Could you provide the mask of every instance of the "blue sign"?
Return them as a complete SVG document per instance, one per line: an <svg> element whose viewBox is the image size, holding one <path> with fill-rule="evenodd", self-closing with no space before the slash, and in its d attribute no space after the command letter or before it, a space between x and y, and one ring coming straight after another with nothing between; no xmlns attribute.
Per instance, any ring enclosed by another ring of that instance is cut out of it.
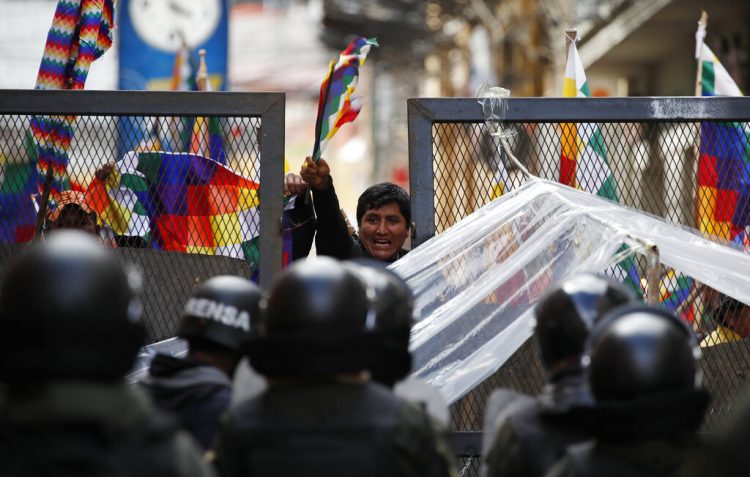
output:
<svg viewBox="0 0 750 477"><path fill-rule="evenodd" d="M119 5L118 31L119 35L119 90L170 89L176 55L184 42L194 57L199 49L205 49L209 77L214 90L225 90L228 66L228 0L122 0Z"/></svg>

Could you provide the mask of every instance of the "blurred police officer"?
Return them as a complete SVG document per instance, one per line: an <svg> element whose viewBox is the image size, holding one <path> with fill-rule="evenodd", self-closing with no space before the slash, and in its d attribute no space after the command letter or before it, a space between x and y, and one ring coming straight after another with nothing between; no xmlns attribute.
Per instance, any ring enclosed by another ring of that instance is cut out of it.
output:
<svg viewBox="0 0 750 477"><path fill-rule="evenodd" d="M396 398L387 388L371 382L369 372L376 350L372 334L375 316L368 305L367 292L361 281L349 270L331 258L322 257L292 264L271 286L258 328L259 337L252 341L249 354L252 366L268 379L268 389L260 395L242 403L231 410L220 432L216 451L218 468L223 476L311 476L326 475L363 477L372 476L446 476L454 474L451 455L442 436L437 433L428 415L418 407Z"/></svg>
<svg viewBox="0 0 750 477"><path fill-rule="evenodd" d="M666 477L684 475L701 454L697 434L708 400L708 395L700 386L698 362L700 349L692 332L683 322L664 309L645 305L622 306L607 314L594 329L586 346L587 376L595 402L581 421L596 440L569 447L564 458L550 470L548 476L655 476Z"/></svg>
<svg viewBox="0 0 750 477"><path fill-rule="evenodd" d="M542 361L550 376L550 382L535 399L507 389L499 389L492 394L486 407L483 452L487 476L541 476L560 458L568 444L584 440L587 436L575 426L575 408L591 405L591 399L580 362L585 341L596 320L605 312L615 307L635 300L634 294L620 283L607 278L589 274L583 274L564 280L541 299L535 310L536 320L535 334L540 346Z"/></svg>
<svg viewBox="0 0 750 477"><path fill-rule="evenodd" d="M57 231L45 241L31 246L8 270L0 292L0 377L7 392L3 431L0 435L0 475L7 476L123 476L162 475L166 476L211 475L192 439L179 429L175 421L154 411L145 395L124 382L123 377L132 366L145 334L140 318L142 308L136 294L139 278L124 271L115 258L96 238L79 231Z"/></svg>
<svg viewBox="0 0 750 477"><path fill-rule="evenodd" d="M412 326L414 322L414 297L410 288L398 275L384 267L383 262L367 259L359 259L345 264L361 278L368 289L368 298L371 309L374 313L374 334L377 350L370 371L373 380L393 390L396 395L424 407L431 416L444 426L448 425L449 413L447 404L438 390L423 380L416 377L410 377L412 358L409 347Z"/></svg>
<svg viewBox="0 0 750 477"><path fill-rule="evenodd" d="M188 352L186 357L180 358L158 353L151 363L148 377L142 381L159 408L177 415L182 426L192 434L205 450L210 448L219 425L220 417L229 405L232 393L232 379L250 335L251 321L258 319L261 290L248 280L235 276L217 276L208 280L197 288L186 304L181 322L176 335L188 342Z"/></svg>

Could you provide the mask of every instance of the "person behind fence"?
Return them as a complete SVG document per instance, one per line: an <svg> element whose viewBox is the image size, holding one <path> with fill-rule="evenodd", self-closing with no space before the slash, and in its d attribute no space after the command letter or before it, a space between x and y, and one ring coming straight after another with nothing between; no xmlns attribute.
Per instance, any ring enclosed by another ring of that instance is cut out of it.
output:
<svg viewBox="0 0 750 477"><path fill-rule="evenodd" d="M33 244L7 269L0 291L0 380L5 385L5 402L0 427L0 474L5 477L53 475L58 476L138 476L149 475L172 476L210 476L214 473L203 460L200 451L188 434L180 430L176 421L154 409L146 395L123 380L131 368L145 336L138 291L140 278L122 267L111 251L88 233L66 230L51 235L47 240Z"/></svg>
<svg viewBox="0 0 750 477"><path fill-rule="evenodd" d="M362 279L364 283L373 293L368 294L369 306L374 312L374 334L378 351L375 356L375 360L370 369L372 380L393 390L397 396L424 407L433 418L441 424L447 426L449 419L448 407L438 390L421 379L409 376L412 364L412 357L409 347L412 326L414 322L414 296L407 284L395 273L383 267L381 263L370 259L360 259L353 262L346 262L352 271Z"/></svg>
<svg viewBox="0 0 750 477"><path fill-rule="evenodd" d="M220 418L229 405L232 393L232 380L250 333L251 321L258 319L261 290L246 278L225 275L211 278L198 287L187 302L176 335L188 342L188 351L185 357L175 357L165 354L157 354L151 362L148 376L140 383L148 390L158 408L176 415L184 428L191 433L204 449L211 449Z"/></svg>
<svg viewBox="0 0 750 477"><path fill-rule="evenodd" d="M257 329L258 333L248 350L252 366L268 379L268 390L230 409L218 437L216 451L216 463L221 476L358 476L455 476L452 456L442 435L438 433L428 415L419 407L397 398L386 388L370 381L369 369L377 351L372 335L373 315L369 308L366 288L358 278L342 264L329 257L318 257L294 263L274 281L269 290Z"/></svg>
<svg viewBox="0 0 750 477"><path fill-rule="evenodd" d="M580 362L585 340L597 320L606 312L617 306L635 301L634 292L612 279L591 274L581 274L563 280L541 299L535 309L535 334L540 346L542 361L550 376L550 382L535 399L507 389L497 389L491 396L486 407L483 442L484 460L483 474L493 476L542 476L563 454L568 444L586 439L587 435L576 426L575 408L589 406L592 401Z"/></svg>
<svg viewBox="0 0 750 477"><path fill-rule="evenodd" d="M701 341L700 346L704 348L741 340L750 336L750 307L739 301L722 293L719 297L718 302L712 314L716 328Z"/></svg>
<svg viewBox="0 0 750 477"><path fill-rule="evenodd" d="M50 231L64 229L74 229L82 231L98 237L99 235L99 226L97 220L97 214L84 202L84 195L81 191L67 190L60 193L60 198L55 207L48 210L45 225L46 231Z"/></svg>
<svg viewBox="0 0 750 477"><path fill-rule="evenodd" d="M357 206L357 220L358 232L354 233L349 227L341 209L327 162L321 158L316 164L308 157L303 165L299 176L292 174L285 177L286 188L292 192L301 195L305 193L307 185L311 189L315 213L317 217L315 243L317 254L330 256L340 259L367 257L383 262L393 262L408 253L403 247L411 229L411 208L409 195L404 189L392 183L385 182L371 186L360 195Z"/></svg>
<svg viewBox="0 0 750 477"><path fill-rule="evenodd" d="M691 329L682 321L661 307L642 305L627 305L613 310L602 318L588 338L584 359L588 381L595 400L594 406L581 415L581 424L595 439L569 446L564 457L550 470L546 477L575 476L681 476L699 464L703 449L697 433L710 398L700 383L700 349Z"/></svg>

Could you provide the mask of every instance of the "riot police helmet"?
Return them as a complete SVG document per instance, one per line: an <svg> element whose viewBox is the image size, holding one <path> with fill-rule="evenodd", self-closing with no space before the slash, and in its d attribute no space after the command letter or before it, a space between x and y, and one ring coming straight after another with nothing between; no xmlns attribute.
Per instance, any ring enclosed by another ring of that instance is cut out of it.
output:
<svg viewBox="0 0 750 477"><path fill-rule="evenodd" d="M615 309L605 315L592 332L586 345L587 350L584 356L591 391L597 401L628 401L663 394L683 392L687 393L700 388L700 369L698 365L700 350L693 332L685 323L663 308L647 305L626 305Z"/></svg>
<svg viewBox="0 0 750 477"><path fill-rule="evenodd" d="M374 335L379 352L371 369L372 377L375 381L390 387L407 376L411 370L412 357L409 348L411 329L414 322L414 297L412 291L400 276L385 267L382 262L366 259L358 259L348 265L363 281L369 292L368 297L375 320Z"/></svg>
<svg viewBox="0 0 750 477"><path fill-rule="evenodd" d="M261 290L248 279L230 275L222 275L210 278L198 287L186 303L181 321L177 331L178 336L187 340L191 348L217 349L234 354L241 355L250 337L251 323L259 318L259 304L261 297Z"/></svg>
<svg viewBox="0 0 750 477"><path fill-rule="evenodd" d="M0 380L10 383L35 381L40 382L59 379L110 380L122 377L132 366L145 335L145 330L141 320L142 306L138 296L141 275L122 266L115 255L94 237L81 231L61 230L52 234L44 241L33 244L9 267L0 290Z"/></svg>
<svg viewBox="0 0 750 477"><path fill-rule="evenodd" d="M535 309L536 324L535 333L539 343L543 361L548 370L553 370L558 364L570 361L577 365L584 348L584 343L596 320L609 310L617 306L636 301L636 296L632 291L622 284L608 277L585 273L566 278L551 290L540 300Z"/></svg>
<svg viewBox="0 0 750 477"><path fill-rule="evenodd" d="M252 366L259 372L269 377L311 377L363 371L369 369L373 359L372 330L374 326L374 314L370 312L366 286L356 275L339 262L329 257L317 257L294 263L275 279L262 302L261 319L248 352Z"/></svg>

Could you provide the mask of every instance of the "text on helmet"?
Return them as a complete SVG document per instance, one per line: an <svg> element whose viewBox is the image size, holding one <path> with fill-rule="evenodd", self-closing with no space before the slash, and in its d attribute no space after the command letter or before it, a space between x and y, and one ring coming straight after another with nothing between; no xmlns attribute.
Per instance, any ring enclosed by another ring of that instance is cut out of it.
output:
<svg viewBox="0 0 750 477"><path fill-rule="evenodd" d="M250 317L248 311L239 311L236 307L205 298L190 298L187 302L185 308L185 313L199 318L210 319L232 327L239 328L245 331L249 332L250 328Z"/></svg>

